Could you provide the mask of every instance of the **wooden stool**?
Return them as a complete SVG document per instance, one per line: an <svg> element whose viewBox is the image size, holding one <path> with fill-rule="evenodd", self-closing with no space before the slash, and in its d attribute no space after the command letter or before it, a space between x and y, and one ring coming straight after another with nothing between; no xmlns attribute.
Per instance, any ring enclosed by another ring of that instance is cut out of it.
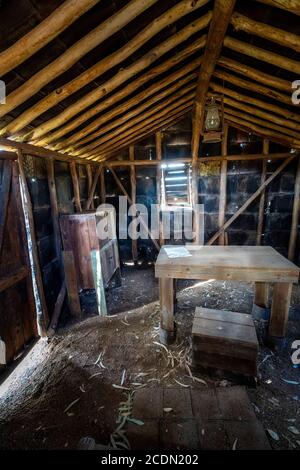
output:
<svg viewBox="0 0 300 470"><path fill-rule="evenodd" d="M257 365L258 343L255 327L251 315L225 311L221 311L202 308L196 308L195 317L192 330L193 352L193 365L196 369L197 366L227 371L248 376L256 376L257 372Z"/></svg>

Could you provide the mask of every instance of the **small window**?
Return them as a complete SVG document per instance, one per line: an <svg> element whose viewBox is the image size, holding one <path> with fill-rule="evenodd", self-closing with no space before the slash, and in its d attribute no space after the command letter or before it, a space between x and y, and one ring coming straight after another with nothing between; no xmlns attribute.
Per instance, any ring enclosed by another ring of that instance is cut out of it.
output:
<svg viewBox="0 0 300 470"><path fill-rule="evenodd" d="M161 166L162 176L162 205L181 206L191 206L191 166L183 163L173 163L171 164L164 164Z"/></svg>

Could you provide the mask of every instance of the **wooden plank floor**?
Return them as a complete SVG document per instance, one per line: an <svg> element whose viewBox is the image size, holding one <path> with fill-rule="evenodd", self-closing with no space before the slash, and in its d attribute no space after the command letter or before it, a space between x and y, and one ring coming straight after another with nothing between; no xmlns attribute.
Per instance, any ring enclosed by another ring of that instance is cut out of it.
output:
<svg viewBox="0 0 300 470"><path fill-rule="evenodd" d="M129 424L128 435L133 450L156 450L160 449L171 450L231 450L234 446L238 450L257 450L271 449L268 440L261 424L256 418L246 391L245 387L232 387L230 388L216 388L203 390L176 388L162 388L144 389L136 392L133 405L133 417L144 422L144 426L138 426L134 424Z"/></svg>

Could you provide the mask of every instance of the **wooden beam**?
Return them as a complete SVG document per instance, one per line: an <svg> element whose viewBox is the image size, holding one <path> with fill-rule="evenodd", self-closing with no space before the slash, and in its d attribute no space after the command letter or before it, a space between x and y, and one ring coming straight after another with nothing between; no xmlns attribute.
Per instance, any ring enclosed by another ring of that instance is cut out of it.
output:
<svg viewBox="0 0 300 470"><path fill-rule="evenodd" d="M58 161L68 162L72 161L77 163L86 164L84 160L66 155L64 155L58 152L26 143L14 141L6 138L0 137L0 146L3 147L12 148L17 151L21 151L23 154L27 154L33 156L44 158L53 158Z"/></svg>
<svg viewBox="0 0 300 470"><path fill-rule="evenodd" d="M194 93L192 93L179 100L173 104L165 108L161 111L156 114L133 126L121 133L114 139L110 142L106 144L100 146L96 148L91 152L87 154L82 155L83 159L84 158L92 156L96 156L116 148L122 148L126 147L126 140L134 136L138 136L144 132L146 128L151 127L157 127L157 123L161 122L168 121L175 116L183 111L191 108L193 100Z"/></svg>
<svg viewBox="0 0 300 470"><path fill-rule="evenodd" d="M221 56L218 61L218 65L229 70L239 74L243 75L249 79L260 82L266 85L282 91L288 94L292 93L291 92L291 82L284 79L267 74L240 62L238 62L227 57Z"/></svg>
<svg viewBox="0 0 300 470"><path fill-rule="evenodd" d="M266 195L265 190L263 190L260 197L260 201L258 215L258 223L257 232L256 245L261 246L263 228L264 224L265 204ZM267 173L267 161L265 158L262 162L262 166L261 185L265 184ZM265 139L264 138L263 145L263 154L267 156L268 154L271 159L271 157L269 154L269 140Z"/></svg>
<svg viewBox="0 0 300 470"><path fill-rule="evenodd" d="M228 161L250 161L272 159L284 159L293 156L289 153L286 152L282 153L276 153L268 155L259 154L233 155L221 156L201 157L198 163L199 164L206 162L221 162L225 160ZM191 157L181 158L164 160L160 161L156 160L136 160L132 162L129 160L108 160L104 163L107 168L114 167L126 167L131 165L138 166L154 166L162 164L183 163L190 164L192 161Z"/></svg>
<svg viewBox="0 0 300 470"><path fill-rule="evenodd" d="M86 166L87 174L88 190L88 194L90 194L92 187L93 180L92 175L92 169L90 164L89 164ZM90 205L91 209L94 209L94 198L93 198Z"/></svg>
<svg viewBox="0 0 300 470"><path fill-rule="evenodd" d="M39 24L28 33L0 54L0 76L2 77L11 70L15 68L48 44L63 31L97 3L100 0L82 0L79 2L76 0L66 0L62 5L57 8Z"/></svg>
<svg viewBox="0 0 300 470"><path fill-rule="evenodd" d="M243 88L249 92L257 93L275 100L285 104L286 105L292 105L291 99L291 95L287 95L259 84L260 83L254 83L223 71L217 70L214 73L214 77L218 78L224 82L227 82L240 88ZM290 111L286 110L287 114Z"/></svg>
<svg viewBox="0 0 300 470"><path fill-rule="evenodd" d="M87 201L86 206L86 210L89 210L91 206L94 196L97 183L98 182L101 170L101 166L98 166L98 167L96 170L91 188L89 192L88 200Z"/></svg>
<svg viewBox="0 0 300 470"><path fill-rule="evenodd" d="M299 41L300 37L295 34L289 32L282 29L276 28L265 23L261 23L238 13L234 13L231 18L231 23L236 31L242 31L248 34L252 34L259 37L275 43L281 46L290 48L297 52L300 52L300 46Z"/></svg>
<svg viewBox="0 0 300 470"><path fill-rule="evenodd" d="M260 2L271 6L277 8L282 9L294 14L299 15L300 15L300 7L299 0L257 0Z"/></svg>
<svg viewBox="0 0 300 470"><path fill-rule="evenodd" d="M79 295L78 290L78 286L76 270L74 255L72 251L63 251L63 257L65 273L65 277L66 287L68 295L69 305L71 315L77 318L81 316L81 309Z"/></svg>
<svg viewBox="0 0 300 470"><path fill-rule="evenodd" d="M221 163L220 176L220 189L219 210L219 214L218 223L220 229L224 225L225 221L227 200L227 160L224 159ZM228 151L228 135L229 127L227 123L225 123L224 128L222 146L222 156L226 158ZM219 238L219 245L225 245L225 232L223 232Z"/></svg>
<svg viewBox="0 0 300 470"><path fill-rule="evenodd" d="M62 55L33 75L22 85L7 96L6 103L0 109L0 117L2 117L38 93L44 87L53 80L65 72L80 60L84 56L112 35L114 34L150 6L154 4L157 0L145 0L143 3L138 0L132 0L119 11L98 26L66 50ZM93 72L95 73L102 63L106 63L109 69L107 59L103 59L99 64L98 68L96 65L80 75L77 79L73 79L69 86L70 90L69 94L77 90L75 84L81 80L81 84L88 83L94 78L90 78ZM44 106L45 111L64 99L69 95L66 92L66 84L48 95L49 99L49 104ZM54 93L58 97L61 93L63 95L55 100L54 98ZM118 64L114 63L112 66Z"/></svg>
<svg viewBox="0 0 300 470"><path fill-rule="evenodd" d="M224 41L224 46L238 53L246 55L253 58L283 69L296 74L300 74L300 65L298 61L283 56L260 48L250 44L234 39L230 37L226 37Z"/></svg>
<svg viewBox="0 0 300 470"><path fill-rule="evenodd" d="M5 229L9 199L12 179L12 161L8 160L3 161L2 174L0 189L0 260L1 258Z"/></svg>
<svg viewBox="0 0 300 470"><path fill-rule="evenodd" d="M253 109L244 105L240 105L241 112L234 108L232 108L226 105L225 110L225 115L232 115L239 118L249 120L254 124L260 125L275 131L276 132L285 135L289 138L295 139L295 144L300 143L300 133L276 124L270 120L266 120L266 118L262 118L255 117L259 114L254 110L253 114L251 111ZM246 108L248 110L245 112ZM271 117L268 118L271 119Z"/></svg>
<svg viewBox="0 0 300 470"><path fill-rule="evenodd" d="M155 138L156 158L157 162L156 179L157 201L158 207L158 216L159 236L160 246L164 245L163 230L161 218L161 209L164 204L165 195L162 192L162 171L161 167L162 157L162 134L161 130L155 133Z"/></svg>
<svg viewBox="0 0 300 470"><path fill-rule="evenodd" d="M194 79L195 81L197 75L194 73L176 81L172 86L165 88L162 92L157 94L151 99L134 108L133 110L125 113L128 109L127 103L124 103L119 111L121 117L109 123L110 117L105 121L102 121L103 116L100 118L102 122L108 122L108 124L99 128L94 132L90 134L84 139L76 144L65 149L73 155L79 155L84 152L91 150L101 144L101 143L109 141L113 136L118 135L118 129L126 129L129 125L129 121L134 124L152 115L155 111L163 108L183 96L188 92L193 90L195 87ZM92 142L85 146L83 145L91 140ZM144 99L146 98L141 96L140 99ZM159 104L155 107L153 106L157 103ZM114 132L114 128L118 128ZM137 104L138 100L134 103Z"/></svg>
<svg viewBox="0 0 300 470"><path fill-rule="evenodd" d="M5 277L0 277L0 293L14 286L18 283L26 279L29 274L28 270L26 267L22 267L15 273L6 275Z"/></svg>
<svg viewBox="0 0 300 470"><path fill-rule="evenodd" d="M1 150L0 153L0 160L17 160L17 153L14 152L4 151Z"/></svg>
<svg viewBox="0 0 300 470"><path fill-rule="evenodd" d="M129 204L132 204L132 200L117 175L113 168L110 168L110 170L115 180L117 185L123 194L127 197ZM142 218L139 220L146 230L150 238L153 242L158 251L160 251L160 247L156 240L153 238L151 232L148 227L146 223L145 224Z"/></svg>
<svg viewBox="0 0 300 470"><path fill-rule="evenodd" d="M69 164L72 181L74 194L75 205L77 213L78 212L82 212L81 201L80 195L80 191L78 179L77 171L75 162L72 162Z"/></svg>
<svg viewBox="0 0 300 470"><path fill-rule="evenodd" d="M174 112L170 113L167 119L160 119L150 124L144 130L144 132L140 129L130 135L123 141L123 139L121 143L117 143L115 147L100 155L99 154L91 157L88 157L96 160L105 161L110 158L115 154L117 150L128 147L128 145L134 144L140 141L144 138L149 136L169 125L177 121L185 115L191 110L192 104L189 105L184 106L179 110L175 110Z"/></svg>
<svg viewBox="0 0 300 470"><path fill-rule="evenodd" d="M204 55L199 74L196 96L193 114L193 126L192 149L192 156L194 163L197 159L199 150L200 136L204 120L205 102L206 96L211 78L222 49L224 40L230 20L235 4L235 0L216 0L214 6L213 14L211 22Z"/></svg>
<svg viewBox="0 0 300 470"><path fill-rule="evenodd" d="M253 122L233 116L232 114L225 114L225 119L234 126L243 130L247 132L252 132L257 135L265 138L269 138L269 139L291 148L300 148L299 144L293 139L283 134L280 134L275 131L270 131L272 130L266 128L259 125L255 125Z"/></svg>
<svg viewBox="0 0 300 470"><path fill-rule="evenodd" d="M118 127L113 131L104 135L102 138L98 139L91 144L81 149L81 157L89 156L96 152L110 148L114 143L120 141L125 136L131 133L133 129L142 129L148 124L163 116L168 115L171 111L179 109L181 105L185 105L189 101L193 99L195 95L194 91L195 86L194 84L182 89L170 98L153 107L148 111L137 116L136 118L127 120L125 114L125 124Z"/></svg>
<svg viewBox="0 0 300 470"><path fill-rule="evenodd" d="M101 128L102 135L106 130L110 130L117 125L117 120L104 127L100 127L104 124L121 115L126 111L127 112L133 107L137 106L141 101L145 101L147 98L160 91L174 82L189 74L189 80L188 77L184 79L188 81L196 78L190 73L200 66L201 62L201 58L200 58L193 61L179 70L159 81L154 83L153 85L142 91L129 100L115 107L106 113L102 114L90 124L72 135L72 136L56 145L55 148L66 151L67 152L69 147L71 151L99 136L99 129ZM145 103L145 109L154 102L150 100ZM165 96L172 93L172 89L168 88ZM47 135L45 140L39 141L39 144L47 143ZM155 95L155 99L158 100L160 95Z"/></svg>
<svg viewBox="0 0 300 470"><path fill-rule="evenodd" d="M221 94L225 96L224 100L228 103L233 102L228 100L227 96L234 99L236 101L243 103L251 104L251 106L255 106L259 112L259 108L281 116L282 122L289 123L290 126L299 126L300 120L300 115L292 112L280 106L274 105L258 99L243 94L239 92L233 90L229 88L225 88L213 82L210 82L210 87L213 91Z"/></svg>
<svg viewBox="0 0 300 470"><path fill-rule="evenodd" d="M100 182L101 204L105 204L106 202L106 192L105 175L105 167L103 166L101 166L100 177Z"/></svg>
<svg viewBox="0 0 300 470"><path fill-rule="evenodd" d="M61 235L59 221L59 212L56 187L55 176L54 162L52 159L47 161L47 174L48 186L50 197L51 211L53 227L56 255L60 263L60 267L62 278L63 280L62 257L62 248Z"/></svg>
<svg viewBox="0 0 300 470"><path fill-rule="evenodd" d="M6 127L2 132L11 135L19 131L39 116L82 88L113 67L116 66L136 52L144 44L161 31L186 15L200 8L208 2L208 0L199 0L195 3L188 0L183 0L157 18L129 41L120 49L104 58L68 83L50 93L40 101L24 112L10 123ZM149 53L137 61L128 69L132 72L125 79L126 81L134 75L133 70L137 73L157 60L160 48L165 53L172 48L189 37L196 32L206 27L210 19L207 15L203 18L198 19L155 48ZM44 80L38 82L36 75L29 80L21 87L7 97L6 104L0 107L0 118L35 94L46 84ZM60 114L73 111L72 117L102 97L108 92L107 83L80 99ZM142 2L138 0L133 0L129 5L135 4L134 15L156 0L146 0ZM65 61L62 61L62 72L66 69ZM33 140L38 136L33 132ZM166 48L161 46L166 44L170 45ZM45 78L44 68L41 72ZM117 74L111 80L115 81Z"/></svg>
<svg viewBox="0 0 300 470"><path fill-rule="evenodd" d="M60 316L65 299L67 291L65 282L63 282L57 298L52 316L50 326L47 333L50 337L54 335L57 328Z"/></svg>
<svg viewBox="0 0 300 470"><path fill-rule="evenodd" d="M300 204L300 159L298 163L295 182L293 210L292 221L290 237L288 255L289 260L294 261L297 241L298 229L299 224Z"/></svg>
<svg viewBox="0 0 300 470"><path fill-rule="evenodd" d="M197 162L199 154L200 138L204 121L205 105L206 97L212 75L214 71L222 49L224 40L230 20L235 4L235 0L215 0L213 14L204 55L199 74L196 95L193 112L192 155L192 206L195 212L198 202L198 167ZM199 243L200 232L199 219L194 212L194 229L196 236L195 243Z"/></svg>
<svg viewBox="0 0 300 470"><path fill-rule="evenodd" d="M41 133L41 135L47 134L37 142L48 143L55 142L59 139L83 124L84 124L93 117L98 115L107 109L113 107L115 104L134 93L141 87L154 79L167 70L171 69L185 60L193 54L203 48L205 44L205 38L201 37L179 52L167 60L152 68L142 75L132 81L127 85L123 87L118 91L107 98L103 99L98 103L95 103L93 107L84 112L72 120L69 121L54 132L49 133ZM148 86L147 89L142 91L146 93L149 88ZM199 57L199 66L201 62L201 57ZM68 145L68 140L65 141Z"/></svg>
<svg viewBox="0 0 300 470"><path fill-rule="evenodd" d="M133 164L130 166L130 170L131 192L131 196L132 204L135 205L137 201L136 200L136 173L135 166ZM136 263L138 259L138 251L137 240L132 239L132 256L134 263ZM134 144L129 147L129 157L131 162L134 162L135 156ZM134 220L131 221L134 225L136 228L136 224Z"/></svg>
<svg viewBox="0 0 300 470"><path fill-rule="evenodd" d="M282 128L282 132L295 137L299 137L300 128L300 124L290 121L284 118L268 112L263 111L256 107L247 105L242 102L234 100L230 98L224 97L224 104L232 108L235 108L239 110L249 114L255 117L257 117L275 124Z"/></svg>
<svg viewBox="0 0 300 470"><path fill-rule="evenodd" d="M237 211L218 231L208 242L207 245L212 245L227 228L244 212L265 189L281 172L293 159L293 156L285 160L279 167L260 187Z"/></svg>
<svg viewBox="0 0 300 470"><path fill-rule="evenodd" d="M24 210L27 219L28 231L31 241L32 269L34 273L33 278L33 283L36 283L40 306L39 308L36 301L37 314L37 318L39 334L43 337L47 335L47 329L49 321L47 306L44 292L44 288L39 258L36 238L32 204L29 190L27 185L26 176L24 168L24 161L22 152L19 149L18 154L18 159L20 179L20 184L21 186Z"/></svg>
<svg viewBox="0 0 300 470"><path fill-rule="evenodd" d="M235 12L231 19L231 23L236 31L242 31L248 34L258 36L269 41L274 42L284 47L288 47L296 51L296 52L300 52L300 45L299 36L290 32L268 25L268 24L255 21L248 17Z"/></svg>

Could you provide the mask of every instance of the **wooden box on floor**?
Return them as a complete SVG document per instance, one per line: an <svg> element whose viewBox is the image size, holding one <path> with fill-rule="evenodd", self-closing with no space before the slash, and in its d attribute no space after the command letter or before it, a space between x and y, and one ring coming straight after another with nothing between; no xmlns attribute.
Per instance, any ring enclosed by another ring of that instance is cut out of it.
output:
<svg viewBox="0 0 300 470"><path fill-rule="evenodd" d="M257 365L258 343L257 337L253 320L251 315L225 311L212 310L204 308L197 308L195 314L192 333L193 351L193 366L218 370L223 370L232 373L255 377L257 373Z"/></svg>

